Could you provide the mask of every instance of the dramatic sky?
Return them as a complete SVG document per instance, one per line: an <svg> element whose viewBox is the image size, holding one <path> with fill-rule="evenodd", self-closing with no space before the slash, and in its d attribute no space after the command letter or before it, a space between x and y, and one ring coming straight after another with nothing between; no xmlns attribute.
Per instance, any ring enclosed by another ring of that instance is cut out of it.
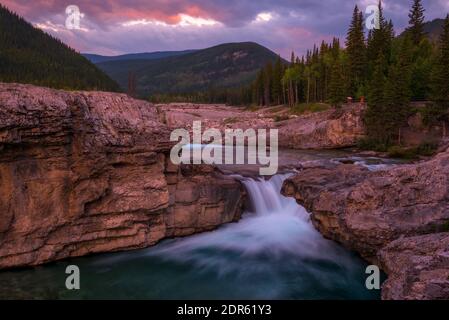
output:
<svg viewBox="0 0 449 320"><path fill-rule="evenodd" d="M377 3L377 0L100 0L0 0L0 2L21 15L38 27L59 38L77 50L83 52L111 55L135 52L146 52L168 50L199 49L226 42L255 41L269 48L285 57L289 57L292 50L300 54L322 40L330 40L334 35L342 37L345 33L351 17L353 8L356 2L363 11L368 5ZM401 31L407 24L407 16L411 0L383 0L386 17L393 19L397 32ZM449 12L449 0L424 0L427 19L442 17ZM68 30L65 26L66 15L65 10L68 5L77 5L84 16L81 20L81 30Z"/></svg>

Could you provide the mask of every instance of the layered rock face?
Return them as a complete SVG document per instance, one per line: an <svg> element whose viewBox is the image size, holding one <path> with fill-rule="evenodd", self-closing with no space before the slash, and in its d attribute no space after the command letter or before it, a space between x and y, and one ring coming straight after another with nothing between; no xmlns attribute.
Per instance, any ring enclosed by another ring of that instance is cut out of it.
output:
<svg viewBox="0 0 449 320"><path fill-rule="evenodd" d="M35 265L59 259L99 252L124 250L149 246L166 237L185 235L210 229L239 218L244 200L244 189L238 181L224 177L212 167L202 167L193 169L174 167L166 156L170 147L168 130L153 105L120 94L79 92L71 93L26 85L0 83L0 268Z"/></svg>
<svg viewBox="0 0 449 320"><path fill-rule="evenodd" d="M365 128L363 122L363 106L359 105L352 105L346 106L339 110L331 110L323 112L310 114L293 119L279 125L279 143L283 148L300 149L331 149L347 147L356 145L358 140L365 136Z"/></svg>
<svg viewBox="0 0 449 320"><path fill-rule="evenodd" d="M384 269L389 274L389 278L384 284L382 290L382 297L385 299L411 299L415 300L436 299L449 299L449 232L412 237L402 238L394 241L381 250L379 254Z"/></svg>
<svg viewBox="0 0 449 320"><path fill-rule="evenodd" d="M349 248L357 251L368 260L383 266L389 277L384 286L383 297L387 299L438 298L449 298L448 259L448 251L447 240L449 228L449 149L430 160L416 164L402 165L384 170L372 172L365 168L354 165L332 165L307 168L294 177L286 181L283 187L283 194L294 197L312 213L312 221L319 231L326 237L337 241Z"/></svg>
<svg viewBox="0 0 449 320"><path fill-rule="evenodd" d="M202 121L203 129L216 128L223 130L232 128L245 130L249 128L256 129L279 129L279 147L294 149L331 149L355 146L357 141L365 135L365 130L362 118L363 106L358 104L346 105L339 110L331 110L297 116L288 116L289 109L281 107L265 108L255 111L249 111L241 108L218 105L173 104L157 105L166 124L172 128L191 128L193 121ZM282 121L275 121L278 117L281 119L286 118Z"/></svg>

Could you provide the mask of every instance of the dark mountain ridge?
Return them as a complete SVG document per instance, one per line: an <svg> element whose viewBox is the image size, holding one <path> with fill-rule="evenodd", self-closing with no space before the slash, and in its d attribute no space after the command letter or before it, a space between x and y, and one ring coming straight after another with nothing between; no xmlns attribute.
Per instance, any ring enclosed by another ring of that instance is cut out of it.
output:
<svg viewBox="0 0 449 320"><path fill-rule="evenodd" d="M151 60L164 58L174 56L178 56L183 55L197 51L198 50L184 50L182 51L162 51L152 52L136 53L126 54L114 56L107 56L95 54L83 53L82 55L88 59L93 63L97 64L98 63L113 61L134 60Z"/></svg>
<svg viewBox="0 0 449 320"><path fill-rule="evenodd" d="M182 55L168 57L155 60L126 60L103 62L97 64L103 71L120 84L123 89L127 89L130 75L136 79L136 93L141 96L147 96L158 93L184 93L207 90L211 88L234 88L251 83L255 78L258 71L269 62L274 63L278 57L274 52L254 42L244 42L240 43L228 43Z"/></svg>
<svg viewBox="0 0 449 320"><path fill-rule="evenodd" d="M0 82L10 82L25 83L61 89L74 90L87 90L120 91L119 86L93 64L74 50L59 40L36 28L19 16L0 4Z"/></svg>

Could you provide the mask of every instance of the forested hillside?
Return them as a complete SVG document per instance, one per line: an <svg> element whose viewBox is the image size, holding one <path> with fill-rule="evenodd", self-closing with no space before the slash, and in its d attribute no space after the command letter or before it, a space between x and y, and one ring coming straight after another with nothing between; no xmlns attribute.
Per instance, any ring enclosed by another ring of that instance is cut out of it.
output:
<svg viewBox="0 0 449 320"><path fill-rule="evenodd" d="M81 54L91 62L96 64L104 62L116 61L133 60L154 60L159 59L176 56L179 56L195 52L197 50L184 50L182 51L163 51L143 53L138 53L126 54L114 56L106 56L95 54L91 54L85 53Z"/></svg>
<svg viewBox="0 0 449 320"><path fill-rule="evenodd" d="M449 15L443 20L435 20L431 23L425 23L425 10L420 0L413 0L409 16L409 27L400 37L395 37L393 21L387 21L379 1L380 19L380 28L371 30L366 35L364 27L364 17L362 11L355 7L344 45L336 37L331 44L323 42L319 47L315 47L302 57L297 57L293 53L288 67L269 64L259 72L257 79L248 90L252 92L250 101L254 104L261 105L287 104L293 107L299 103L327 102L338 108L350 96L356 101L363 99L369 104L365 116L370 144L387 147L393 144L401 144L401 128L406 126L408 117L418 111L412 108L411 101L421 101L427 106L419 111L427 125L438 124L446 128L449 118ZM234 100L249 101L247 92Z"/></svg>
<svg viewBox="0 0 449 320"><path fill-rule="evenodd" d="M78 53L61 42L33 26L17 15L0 5L0 82L11 82L26 83L63 89L76 90L93 90L116 91L120 90L116 83L89 61Z"/></svg>
<svg viewBox="0 0 449 320"><path fill-rule="evenodd" d="M159 94L182 94L207 91L211 88L234 88L248 85L254 80L259 69L263 67L267 62L275 62L278 56L268 49L255 43L248 42L244 43L234 43L224 44L182 55L153 60L137 60L115 61L99 63L99 67L120 84L123 89L128 89L130 75L135 79L136 87L132 89L140 96L148 97Z"/></svg>

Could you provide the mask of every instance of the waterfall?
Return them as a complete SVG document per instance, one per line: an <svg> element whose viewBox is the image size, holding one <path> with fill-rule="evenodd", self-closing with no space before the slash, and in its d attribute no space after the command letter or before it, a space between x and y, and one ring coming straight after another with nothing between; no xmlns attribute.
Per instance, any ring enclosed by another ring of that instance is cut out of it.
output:
<svg viewBox="0 0 449 320"><path fill-rule="evenodd" d="M279 175L271 178L271 180L267 181L260 177L258 180L241 178L242 182L245 186L251 202L252 207L254 209L256 215L265 215L277 213L281 213L285 207L287 207L290 200L280 196L280 191L283 181L288 175Z"/></svg>
<svg viewBox="0 0 449 320"><path fill-rule="evenodd" d="M380 294L365 289L365 263L360 258L333 242L325 239L314 228L310 220L309 213L292 198L285 198L280 193L282 183L289 175L277 175L268 180L239 177L247 190L251 206L239 222L227 224L217 230L183 238L167 240L151 248L129 252L82 258L75 261L86 277L83 292L60 290L60 280L51 282L55 292L62 292L65 298L122 299L138 298L153 299L378 299ZM25 285L28 291L48 285L48 279L59 279L59 275L64 274L63 265L56 264L31 271ZM6 279L24 279L22 273L0 275L0 283ZM45 279L44 285L37 279Z"/></svg>
<svg viewBox="0 0 449 320"><path fill-rule="evenodd" d="M293 198L286 198L280 194L282 183L289 175L277 175L268 180L260 179L240 178L247 190L253 212L247 211L240 222L226 225L215 231L192 236L181 240L169 241L149 251L149 254L179 261L188 261L202 268L213 270L223 275L230 272L244 274L252 270L264 270L269 273L272 268L271 262L290 256L300 260L309 259L337 263L343 266L349 266L348 261L343 253L344 250L332 242L324 239L314 228L310 221L309 214L303 207L299 206Z"/></svg>

